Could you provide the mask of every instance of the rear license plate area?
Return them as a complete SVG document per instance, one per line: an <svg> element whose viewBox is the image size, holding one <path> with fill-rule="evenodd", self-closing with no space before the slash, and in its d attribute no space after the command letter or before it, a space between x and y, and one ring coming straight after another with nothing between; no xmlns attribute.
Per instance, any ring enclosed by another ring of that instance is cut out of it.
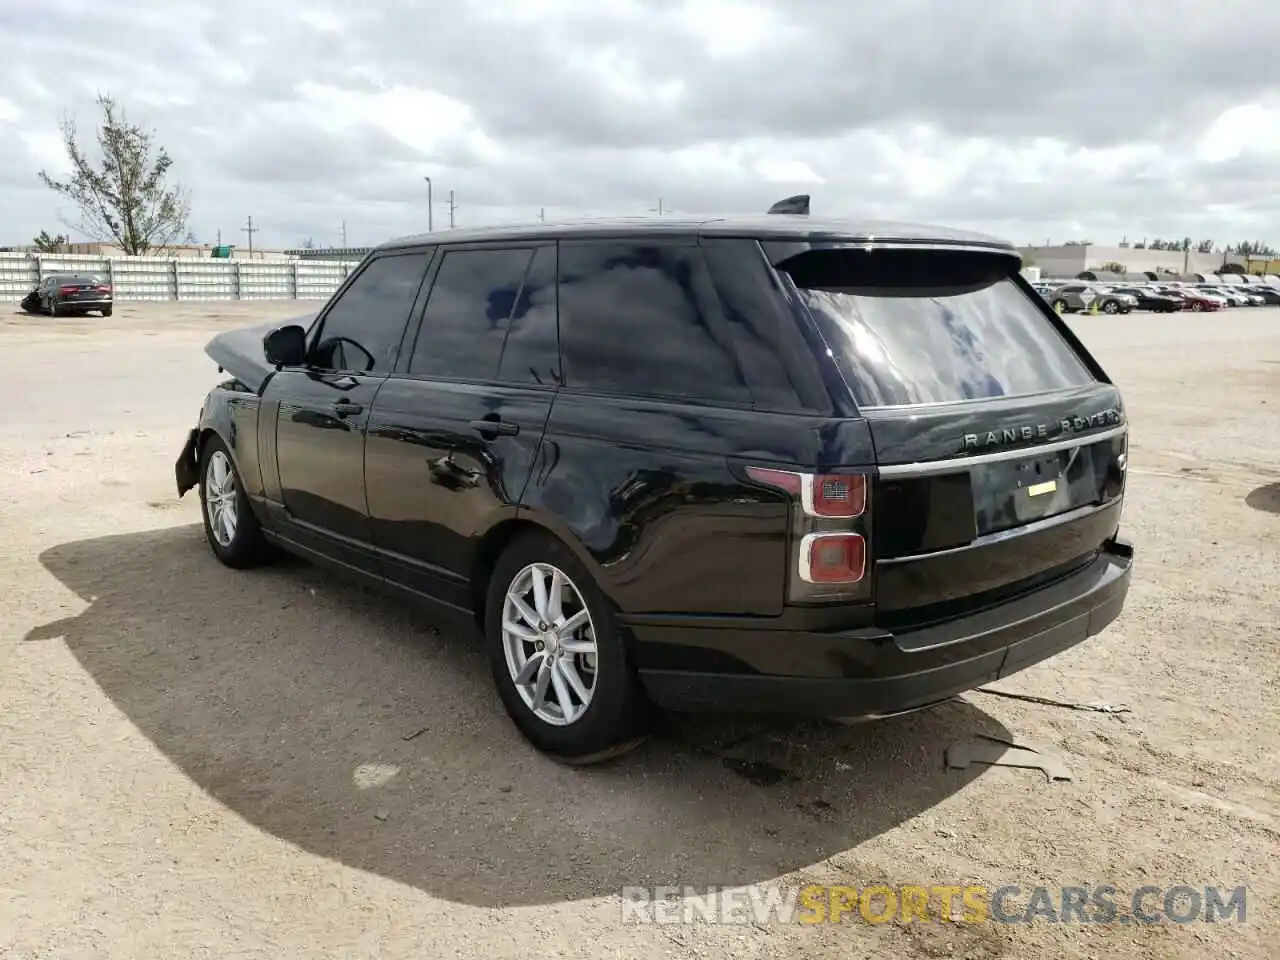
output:
<svg viewBox="0 0 1280 960"><path fill-rule="evenodd" d="M977 532L982 535L1042 519L1071 508L1072 492L1067 472L1077 451L1070 450L1037 456L1031 452L1024 458L982 465L973 470L971 476Z"/></svg>
<svg viewBox="0 0 1280 960"><path fill-rule="evenodd" d="M1027 522L1042 518L1058 511L1067 500L1068 489L1065 476L1066 454L1054 454L1043 457L1016 461L1010 464L1012 476L1011 500L1015 516L1019 522Z"/></svg>

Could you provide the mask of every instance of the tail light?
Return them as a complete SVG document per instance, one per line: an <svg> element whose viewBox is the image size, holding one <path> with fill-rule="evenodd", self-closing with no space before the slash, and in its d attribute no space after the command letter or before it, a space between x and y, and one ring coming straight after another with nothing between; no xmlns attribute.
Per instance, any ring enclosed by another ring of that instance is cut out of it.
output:
<svg viewBox="0 0 1280 960"><path fill-rule="evenodd" d="M109 284L99 284L94 288L96 292L106 293L110 294L112 291L112 286Z"/></svg>
<svg viewBox="0 0 1280 960"><path fill-rule="evenodd" d="M789 602L852 601L870 599L870 581L867 568L869 525L869 485L867 476L861 473L817 474L750 466L745 469L746 476L754 482L789 495L792 502L791 536L788 596Z"/></svg>
<svg viewBox="0 0 1280 960"><path fill-rule="evenodd" d="M65 285L59 287L57 291L58 294L64 296L72 295L80 291L80 287Z"/></svg>

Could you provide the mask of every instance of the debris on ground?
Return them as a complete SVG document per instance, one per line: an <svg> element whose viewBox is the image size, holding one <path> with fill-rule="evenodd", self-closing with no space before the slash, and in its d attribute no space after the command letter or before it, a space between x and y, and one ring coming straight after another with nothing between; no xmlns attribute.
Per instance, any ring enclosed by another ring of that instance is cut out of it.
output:
<svg viewBox="0 0 1280 960"><path fill-rule="evenodd" d="M1068 781L1073 778L1064 763L1056 757L1047 754L1038 746L1025 741L999 738L985 735L977 735L953 743L945 750L945 764L950 769L966 769L974 763L996 766L1016 767L1041 770L1050 781Z"/></svg>
<svg viewBox="0 0 1280 960"><path fill-rule="evenodd" d="M984 687L976 688L974 692L1010 699L1073 710L1111 714L1132 713L1131 709L1123 705L1114 705L1106 703L1088 703L1061 701L1029 694L1021 694Z"/></svg>

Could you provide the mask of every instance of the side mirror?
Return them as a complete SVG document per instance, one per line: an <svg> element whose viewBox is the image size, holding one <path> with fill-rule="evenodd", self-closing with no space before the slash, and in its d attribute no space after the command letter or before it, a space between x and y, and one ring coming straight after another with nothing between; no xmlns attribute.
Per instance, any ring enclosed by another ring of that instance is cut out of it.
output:
<svg viewBox="0 0 1280 960"><path fill-rule="evenodd" d="M287 325L272 330L264 336L263 343L265 357L267 362L277 367L300 366L306 361L306 330L298 325Z"/></svg>

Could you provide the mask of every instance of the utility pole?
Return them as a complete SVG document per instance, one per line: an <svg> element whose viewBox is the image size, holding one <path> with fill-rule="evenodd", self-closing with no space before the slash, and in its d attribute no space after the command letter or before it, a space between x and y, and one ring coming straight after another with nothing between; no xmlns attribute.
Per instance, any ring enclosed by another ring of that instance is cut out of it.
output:
<svg viewBox="0 0 1280 960"><path fill-rule="evenodd" d="M659 196L658 201L658 206L657 211L660 217L663 213L663 198Z"/></svg>
<svg viewBox="0 0 1280 960"><path fill-rule="evenodd" d="M539 217L539 222L545 222L545 207L540 208Z"/></svg>
<svg viewBox="0 0 1280 960"><path fill-rule="evenodd" d="M456 206L454 198L454 191L450 188L449 195L449 228L454 230L455 222L455 214Z"/></svg>
<svg viewBox="0 0 1280 960"><path fill-rule="evenodd" d="M432 188L432 181L430 176L423 176L427 186L428 224L428 233L433 232L433 211Z"/></svg>
<svg viewBox="0 0 1280 960"><path fill-rule="evenodd" d="M217 245L221 247L221 232L220 227L217 231Z"/></svg>
<svg viewBox="0 0 1280 960"><path fill-rule="evenodd" d="M341 224L342 245L343 249L347 249L347 231L346 222L344 219Z"/></svg>
<svg viewBox="0 0 1280 960"><path fill-rule="evenodd" d="M251 215L247 218L247 226L241 229L248 234L248 256L250 260L253 258L253 234L261 228L254 227L253 219Z"/></svg>

